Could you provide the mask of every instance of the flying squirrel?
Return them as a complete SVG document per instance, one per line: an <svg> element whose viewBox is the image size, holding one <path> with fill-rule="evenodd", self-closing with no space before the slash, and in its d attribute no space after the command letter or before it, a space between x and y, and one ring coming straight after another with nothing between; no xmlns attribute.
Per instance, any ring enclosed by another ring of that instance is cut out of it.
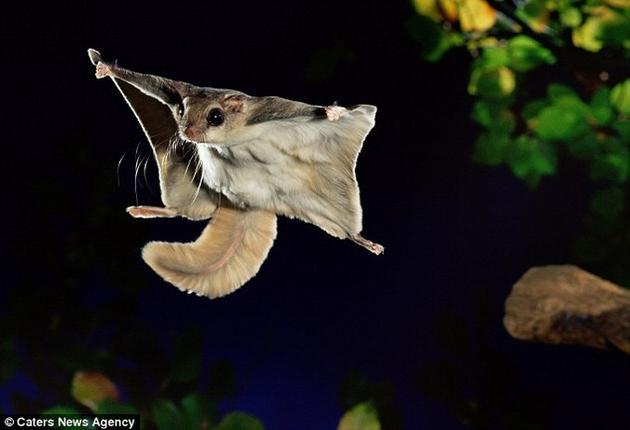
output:
<svg viewBox="0 0 630 430"><path fill-rule="evenodd" d="M383 247L362 237L362 213L355 171L356 160L366 136L375 124L376 106L362 104L346 108L335 105L323 107L275 97L257 97L229 89L204 88L162 77L134 72L104 61L98 51L89 48L88 55L95 66L97 79L110 77L134 113L151 145L158 166L161 197L164 207L133 206L126 209L134 218L183 217L193 220L211 220L196 241L188 243L149 242L142 250L142 258L161 277L184 291L213 298L231 293L254 276L267 256L276 236L278 214L312 223L334 237L350 240L378 255L384 251Z"/></svg>

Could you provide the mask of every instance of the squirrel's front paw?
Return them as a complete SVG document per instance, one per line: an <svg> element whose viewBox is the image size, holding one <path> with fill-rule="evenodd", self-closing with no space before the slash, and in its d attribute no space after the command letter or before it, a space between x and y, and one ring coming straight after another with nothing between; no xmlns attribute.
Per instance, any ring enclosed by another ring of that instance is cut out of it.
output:
<svg viewBox="0 0 630 430"><path fill-rule="evenodd" d="M347 109L343 107L335 105L331 105L333 106L327 106L325 109L326 115L328 120L333 121L339 120L347 111Z"/></svg>

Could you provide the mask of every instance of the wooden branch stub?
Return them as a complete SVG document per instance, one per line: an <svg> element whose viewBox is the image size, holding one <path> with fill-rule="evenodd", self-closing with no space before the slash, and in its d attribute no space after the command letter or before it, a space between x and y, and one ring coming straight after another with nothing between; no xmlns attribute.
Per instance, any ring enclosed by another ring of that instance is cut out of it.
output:
<svg viewBox="0 0 630 430"><path fill-rule="evenodd" d="M554 266L535 267L528 270L514 286L505 304L504 326L509 333L517 339L549 343L578 344L601 348L614 348L630 354L630 292L575 266Z"/></svg>

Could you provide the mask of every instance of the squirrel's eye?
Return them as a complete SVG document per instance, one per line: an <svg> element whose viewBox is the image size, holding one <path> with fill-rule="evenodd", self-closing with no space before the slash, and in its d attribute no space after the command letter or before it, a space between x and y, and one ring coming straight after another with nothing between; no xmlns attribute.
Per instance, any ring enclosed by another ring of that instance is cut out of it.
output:
<svg viewBox="0 0 630 430"><path fill-rule="evenodd" d="M179 104L178 109L177 107L177 112L180 117L183 116L185 108L184 110L184 108L183 104Z"/></svg>
<svg viewBox="0 0 630 430"><path fill-rule="evenodd" d="M208 114L207 121L210 126L217 126L221 125L224 121L225 119L223 111L219 108L212 108Z"/></svg>

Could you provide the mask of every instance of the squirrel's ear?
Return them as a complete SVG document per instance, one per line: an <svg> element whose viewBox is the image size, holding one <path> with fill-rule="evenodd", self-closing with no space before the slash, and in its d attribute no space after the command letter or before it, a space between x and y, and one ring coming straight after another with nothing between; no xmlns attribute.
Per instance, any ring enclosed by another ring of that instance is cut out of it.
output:
<svg viewBox="0 0 630 430"><path fill-rule="evenodd" d="M245 112L245 96L238 94L233 94L231 95L226 95L223 101L223 106L224 104L225 109L231 112Z"/></svg>
<svg viewBox="0 0 630 430"><path fill-rule="evenodd" d="M178 94L182 99L190 94L190 85L183 82L173 81L172 84L173 88L177 91Z"/></svg>
<svg viewBox="0 0 630 430"><path fill-rule="evenodd" d="M89 50L88 48L88 53L91 63L96 66L98 62L102 62L102 57L99 51L91 48Z"/></svg>

